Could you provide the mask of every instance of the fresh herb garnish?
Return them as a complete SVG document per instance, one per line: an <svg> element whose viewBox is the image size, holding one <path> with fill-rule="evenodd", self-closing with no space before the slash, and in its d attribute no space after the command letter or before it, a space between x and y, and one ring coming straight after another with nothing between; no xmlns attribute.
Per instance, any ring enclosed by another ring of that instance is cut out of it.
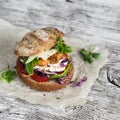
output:
<svg viewBox="0 0 120 120"><path fill-rule="evenodd" d="M26 63L28 59L28 57L24 57L23 60L23 64L24 62L26 70L30 75L34 74L34 66L38 64L39 63L39 59L37 57L32 60L31 62L27 63Z"/></svg>
<svg viewBox="0 0 120 120"><path fill-rule="evenodd" d="M23 63L25 64L27 61L29 57L23 57Z"/></svg>
<svg viewBox="0 0 120 120"><path fill-rule="evenodd" d="M4 80L2 79L7 80L5 81L9 83L13 80L14 80L16 73L15 71L11 70L9 64L8 66L5 70L0 72L0 81Z"/></svg>
<svg viewBox="0 0 120 120"><path fill-rule="evenodd" d="M95 48L95 47L91 50L81 49L80 53L83 57L84 61L86 61L90 63L92 63L94 60L99 58L100 57L100 53L93 52Z"/></svg>
<svg viewBox="0 0 120 120"><path fill-rule="evenodd" d="M57 45L54 46L55 50L56 48L58 52L61 53L71 53L73 50L71 46L65 44L62 37L59 37L58 40Z"/></svg>
<svg viewBox="0 0 120 120"><path fill-rule="evenodd" d="M0 81L2 81L3 77L3 75L2 77L3 72L0 72Z"/></svg>

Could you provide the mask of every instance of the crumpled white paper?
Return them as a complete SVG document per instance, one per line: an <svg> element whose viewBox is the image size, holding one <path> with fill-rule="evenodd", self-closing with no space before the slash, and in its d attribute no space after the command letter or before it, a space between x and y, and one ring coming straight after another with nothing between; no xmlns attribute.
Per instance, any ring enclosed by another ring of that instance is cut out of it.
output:
<svg viewBox="0 0 120 120"><path fill-rule="evenodd" d="M75 69L74 75L72 81L78 81L78 82L84 77L82 76L87 76L88 80L80 87L72 87L71 88L72 84L68 85L67 87L57 91L51 92L42 92L32 89L21 80L18 75L16 77L14 81L13 81L9 84L3 80L0 84L0 93L2 93L21 98L31 103L36 104L40 104L58 107L65 107L75 105L79 105L83 106L86 102L86 98L89 92L91 87L98 76L99 71L105 64L108 60L107 55L108 57L108 51L105 49L101 49L97 47L96 51L101 53L101 55L100 59L96 60L91 64L88 63L83 61L78 52L81 48L90 48L93 46L88 43L79 39L75 39L65 38L66 42L74 48L74 52L71 55L73 59ZM16 64L16 60L17 56L14 55L14 49L16 42L20 41L26 32L30 31L24 28L14 26L5 21L0 19L0 70L3 70L7 67L7 63L9 63L12 69L14 68Z"/></svg>

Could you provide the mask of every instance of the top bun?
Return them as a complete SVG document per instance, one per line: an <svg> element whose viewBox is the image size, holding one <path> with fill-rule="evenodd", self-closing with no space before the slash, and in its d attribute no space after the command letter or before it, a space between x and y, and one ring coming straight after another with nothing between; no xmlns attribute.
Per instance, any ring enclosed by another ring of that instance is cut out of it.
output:
<svg viewBox="0 0 120 120"><path fill-rule="evenodd" d="M58 29L51 27L45 27L47 28L43 28L28 32L23 38L22 41L18 42L16 45L15 50L15 54L19 56L30 56L38 54L44 51L48 50L54 46L57 42L58 37L63 37L64 35L64 33L63 32L58 30Z"/></svg>

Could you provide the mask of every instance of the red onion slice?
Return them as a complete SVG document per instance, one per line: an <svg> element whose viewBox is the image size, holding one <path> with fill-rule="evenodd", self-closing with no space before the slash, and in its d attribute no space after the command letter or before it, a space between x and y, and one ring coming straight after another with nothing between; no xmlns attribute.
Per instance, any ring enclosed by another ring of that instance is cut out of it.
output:
<svg viewBox="0 0 120 120"><path fill-rule="evenodd" d="M80 82L76 83L76 85L74 85L79 87L83 85L83 83L87 81L87 77L85 75Z"/></svg>
<svg viewBox="0 0 120 120"><path fill-rule="evenodd" d="M62 60L60 64L62 66L60 67L64 67L67 66L68 60L67 58L66 58Z"/></svg>
<svg viewBox="0 0 120 120"><path fill-rule="evenodd" d="M67 81L63 81L66 77L67 79L67 75L61 78L56 79L54 80L60 84L63 84Z"/></svg>

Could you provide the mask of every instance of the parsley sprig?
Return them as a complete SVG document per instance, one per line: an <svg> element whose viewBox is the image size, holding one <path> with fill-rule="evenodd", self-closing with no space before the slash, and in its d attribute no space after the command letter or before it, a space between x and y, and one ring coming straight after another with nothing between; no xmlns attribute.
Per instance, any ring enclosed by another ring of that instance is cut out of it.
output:
<svg viewBox="0 0 120 120"><path fill-rule="evenodd" d="M2 79L7 80L5 81L9 83L14 80L16 73L14 70L11 70L9 64L8 67L4 70L0 72L0 81L4 80Z"/></svg>
<svg viewBox="0 0 120 120"><path fill-rule="evenodd" d="M80 53L83 57L84 61L86 61L90 63L92 63L94 60L99 58L100 57L100 53L94 52L93 52L95 48L95 46L91 49L93 50L87 50L83 48L84 49L81 49Z"/></svg>
<svg viewBox="0 0 120 120"><path fill-rule="evenodd" d="M58 52L61 53L71 53L73 50L71 46L65 44L62 37L59 37L58 40L57 44L54 46L55 50L56 48Z"/></svg>
<svg viewBox="0 0 120 120"><path fill-rule="evenodd" d="M23 60L24 65L25 63L26 70L30 75L34 74L34 66L38 64L39 63L39 59L37 57L32 60L31 62L27 63L26 63L28 59L28 57L24 57Z"/></svg>

